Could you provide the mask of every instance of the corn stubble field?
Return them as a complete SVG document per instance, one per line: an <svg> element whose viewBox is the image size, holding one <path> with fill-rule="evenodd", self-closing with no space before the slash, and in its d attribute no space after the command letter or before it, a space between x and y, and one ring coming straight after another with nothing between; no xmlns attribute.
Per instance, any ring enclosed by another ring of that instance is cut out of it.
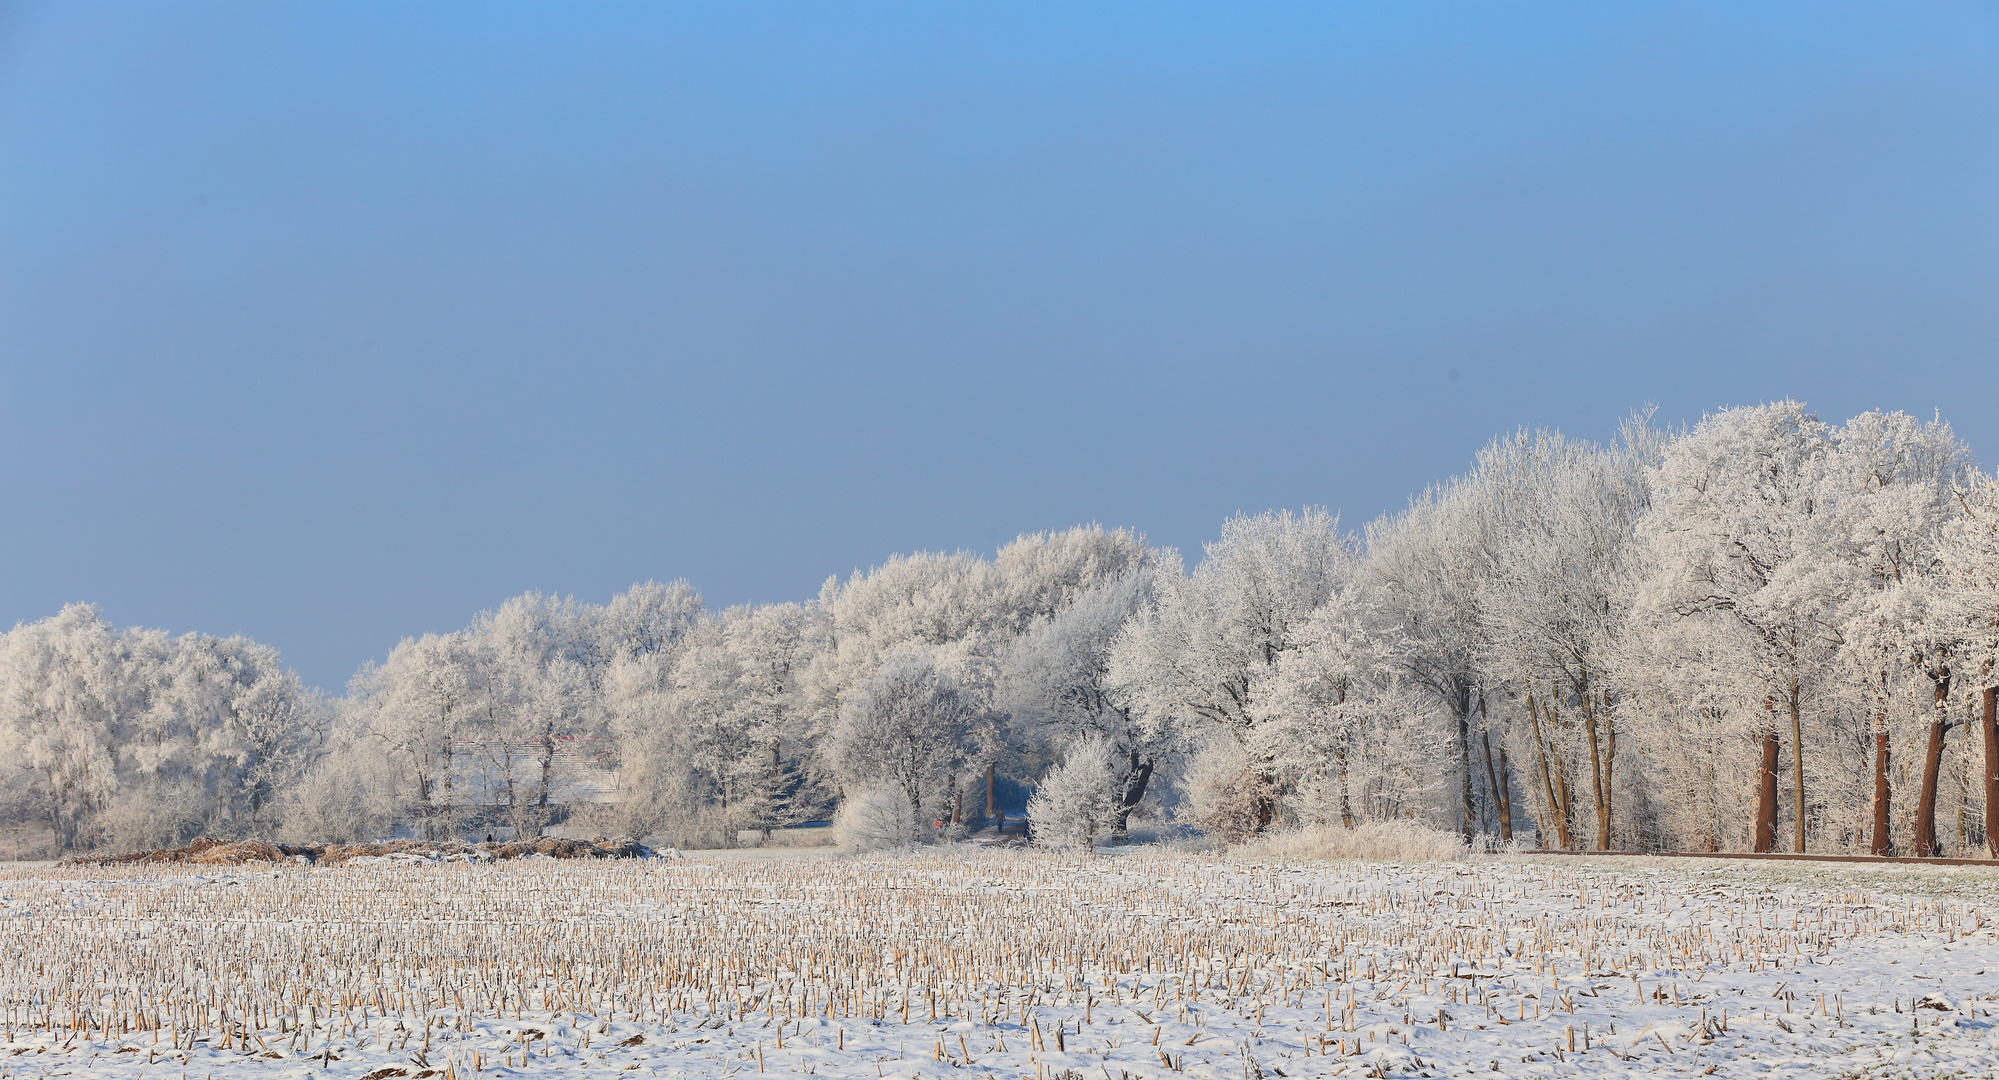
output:
<svg viewBox="0 0 1999 1080"><path fill-rule="evenodd" d="M1144 852L1079 861L1015 851L745 860L528 861L491 865L20 868L0 870L0 994L6 1017L0 1076L477 1078L540 1075L1090 1078L1393 1076L1993 1076L1999 1065L1992 1008L1999 993L1999 871L1647 864L1637 859L1447 863L1255 862Z"/></svg>

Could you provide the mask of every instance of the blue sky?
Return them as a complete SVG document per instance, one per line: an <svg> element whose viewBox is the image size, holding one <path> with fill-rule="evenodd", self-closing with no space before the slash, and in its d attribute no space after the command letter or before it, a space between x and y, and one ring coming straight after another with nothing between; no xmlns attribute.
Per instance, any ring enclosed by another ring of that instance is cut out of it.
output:
<svg viewBox="0 0 1999 1080"><path fill-rule="evenodd" d="M0 623L35 619L87 599L118 623L257 636L329 689L405 635L448 628L526 588L600 601L637 579L687 577L716 605L810 597L822 580L912 548L990 550L1019 533L1096 520L1194 553L1230 512L1323 503L1354 527L1458 469L1492 434L1528 424L1601 439L1642 402L1676 423L1718 406L1796 396L1833 420L1870 407L1942 412L1990 465L1999 447L1999 9L1992 5L912 5L64 4L0 6Z"/></svg>

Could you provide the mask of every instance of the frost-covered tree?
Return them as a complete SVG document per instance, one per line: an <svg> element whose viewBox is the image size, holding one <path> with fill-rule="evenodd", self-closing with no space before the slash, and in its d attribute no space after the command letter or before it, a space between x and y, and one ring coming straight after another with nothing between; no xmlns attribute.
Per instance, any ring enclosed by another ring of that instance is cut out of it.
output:
<svg viewBox="0 0 1999 1080"><path fill-rule="evenodd" d="M1105 736L1085 732L1068 743L1061 762L1043 774L1025 808L1035 844L1059 851L1078 850L1088 852L1097 838L1112 831L1123 794L1112 786L1119 756Z"/></svg>
<svg viewBox="0 0 1999 1080"><path fill-rule="evenodd" d="M798 604L734 607L700 624L688 636L670 675L670 693L662 723L675 727L687 782L713 805L717 823L732 832L739 829L769 830L792 822L815 805L796 751L808 734L802 678L811 658L815 620ZM785 756L786 740L793 742L793 755Z"/></svg>
<svg viewBox="0 0 1999 1080"><path fill-rule="evenodd" d="M1134 533L1091 525L1058 532L1022 535L989 561L967 553L898 555L865 573L857 572L846 581L828 580L819 597L820 639L805 681L813 742L826 743L850 703L893 656L909 650L929 650L936 666L950 677L966 716L968 742L957 769L940 778L954 823L963 817L964 795L980 772L985 775L987 812L992 813L994 766L1012 751L1004 710L996 704L1002 657L1010 638L1059 613L1101 583L1152 563L1156 557Z"/></svg>
<svg viewBox="0 0 1999 1080"><path fill-rule="evenodd" d="M677 581L664 585L649 581L613 598L598 623L608 658L599 687L600 703L617 773L620 827L636 835L664 834L677 844L713 843L725 838L725 826L710 813L711 790L699 773L697 748L676 707L676 675L683 654L703 623L703 599L686 582Z"/></svg>
<svg viewBox="0 0 1999 1080"><path fill-rule="evenodd" d="M1956 497L1961 513L1950 519L1939 534L1937 570L1931 580L1935 602L1931 614L1954 625L1962 668L1973 675L1980 694L1976 713L1982 749L1977 785L1984 804L1982 824L1986 849L1991 858L1999 858L1999 482L1989 475L1972 474Z"/></svg>
<svg viewBox="0 0 1999 1080"><path fill-rule="evenodd" d="M1947 579L1940 575L1939 540L1958 511L1956 497L1969 478L1969 452L1945 423L1922 423L1906 414L1874 412L1855 417L1836 432L1822 495L1829 527L1817 558L1844 572L1845 607L1839 618L1846 692L1858 700L1845 712L1865 718L1864 737L1872 739L1872 784L1868 799L1871 852L1892 854L1891 719L1906 696L1905 683L1915 674L1928 684L1927 755L1913 824L1912 849L1923 855L1936 854L1935 808L1950 713L1946 706L1952 671L1967 641L1965 622L1938 604ZM1847 805L1860 805L1858 790L1846 796Z"/></svg>
<svg viewBox="0 0 1999 1080"><path fill-rule="evenodd" d="M850 787L879 781L894 784L908 801L912 812L920 819L924 811L925 797L939 779L950 775L964 758L974 718L959 684L940 665L934 650L908 645L887 657L876 671L843 706L831 736L830 757Z"/></svg>
<svg viewBox="0 0 1999 1080"><path fill-rule="evenodd" d="M139 710L130 659L117 633L91 605L67 605L58 616L17 627L0 639L0 733L7 741L0 751L26 777L17 794L31 815L47 823L59 848L78 847L96 840L98 816L120 789L116 753L126 737L125 720Z"/></svg>
<svg viewBox="0 0 1999 1080"><path fill-rule="evenodd" d="M559 787L558 758L567 746L599 735L601 671L614 653L606 647L599 623L603 610L576 601L530 592L513 598L477 618L467 632L474 669L472 722L462 737L489 772L482 789L487 802L500 806L509 825L521 836L537 836L553 821L564 799Z"/></svg>
<svg viewBox="0 0 1999 1080"><path fill-rule="evenodd" d="M757 748L736 764L735 786L746 825L764 832L805 819L819 807L818 776L808 773L803 753L811 734L804 681L818 639L819 621L809 609L794 603L732 608L722 614L722 639L736 669L733 714L747 741Z"/></svg>
<svg viewBox="0 0 1999 1080"><path fill-rule="evenodd" d="M350 722L365 734L379 754L382 767L375 781L392 786L401 812L426 839L444 839L455 835L459 824L454 748L459 740L475 685L469 642L464 634L427 635L402 640L380 664L366 664L349 684Z"/></svg>
<svg viewBox="0 0 1999 1080"><path fill-rule="evenodd" d="M1587 777L1588 818L1594 822L1595 848L1612 847L1621 690L1613 671L1635 579L1635 521L1647 506L1646 457L1653 441L1640 416L1627 425L1619 444L1604 449L1545 431L1519 433L1489 444L1462 485L1480 523L1483 563L1470 579L1477 587L1479 716L1489 723L1488 700L1502 692L1525 705L1526 725L1514 724L1515 743L1525 741L1531 789L1560 846L1569 847L1578 821L1573 778ZM1486 733L1479 735L1487 785L1498 797L1503 839L1510 839L1510 804L1505 751L1496 769Z"/></svg>
<svg viewBox="0 0 1999 1080"><path fill-rule="evenodd" d="M1054 617L1094 589L1156 566L1160 555L1140 535L1128 530L1089 525L1061 531L1023 535L998 550L993 563L996 613L994 621L1004 633L1019 634L1037 622Z"/></svg>
<svg viewBox="0 0 1999 1080"><path fill-rule="evenodd" d="M1084 738L1101 742L1105 752L1071 759L1070 770L1101 760L1108 772L1100 779L1115 796L1108 834L1116 842L1126 836L1130 816L1143 799L1161 760L1175 746L1175 731L1136 713L1124 695L1114 694L1108 680L1111 646L1128 621L1154 604L1156 570L1149 559L1081 593L1046 618L1032 624L1009 644L1000 662L1000 706L1038 737L1056 745L1075 745Z"/></svg>
<svg viewBox="0 0 1999 1080"><path fill-rule="evenodd" d="M598 647L607 663L610 659L673 655L686 635L698 624L704 612L702 595L683 579L663 584L653 580L638 584L613 597L593 621L598 634Z"/></svg>
<svg viewBox="0 0 1999 1080"><path fill-rule="evenodd" d="M1730 688L1711 708L1745 727L1760 757L1756 775L1753 850L1772 851L1777 827L1780 750L1787 725L1792 749L1794 848L1804 850L1808 820L1804 792L1803 714L1811 698L1821 691L1838 638L1838 612L1843 601L1842 574L1820 557L1826 532L1824 488L1833 431L1798 402L1786 402L1717 412L1668 445L1650 475L1653 509L1639 520L1639 534L1647 550L1648 570L1637 593L1636 608L1641 625L1655 632L1692 633L1713 645L1703 652L1718 662L1691 671L1693 677Z"/></svg>
<svg viewBox="0 0 1999 1080"><path fill-rule="evenodd" d="M1157 576L1157 604L1138 613L1112 643L1104 680L1113 697L1149 725L1175 724L1192 739L1219 732L1241 747L1251 768L1263 778L1254 787L1274 794L1257 797L1258 828L1267 827L1276 817L1275 772L1280 747L1273 744L1267 728L1276 715L1270 703L1282 656L1300 646L1299 630L1354 569L1353 546L1337 532L1337 518L1323 510L1309 509L1295 515L1288 511L1230 518L1192 573L1182 576L1169 565Z"/></svg>
<svg viewBox="0 0 1999 1080"><path fill-rule="evenodd" d="M1399 660L1398 643L1387 639L1357 578L1350 577L1296 632L1297 647L1282 656L1266 704L1273 718L1266 727L1266 742L1275 748L1276 787L1287 794L1296 817L1305 824L1338 824L1351 829L1371 821L1439 818L1454 807L1450 774L1434 767L1453 753L1449 718L1438 710L1435 699L1412 684ZM1207 814L1226 822L1240 816L1230 801L1253 789L1238 780L1214 776L1216 764L1206 761L1196 775L1208 773Z"/></svg>
<svg viewBox="0 0 1999 1080"><path fill-rule="evenodd" d="M1396 645L1396 662L1409 683L1428 692L1448 713L1454 728L1444 766L1458 793L1458 825L1468 840L1478 823L1471 758L1471 724L1478 697L1478 660L1484 635L1478 604L1490 544L1478 502L1468 485L1454 484L1433 488L1413 500L1403 512L1371 522L1366 531L1365 584L1382 636Z"/></svg>
<svg viewBox="0 0 1999 1080"><path fill-rule="evenodd" d="M151 686L150 706L142 718L150 728L178 733L172 740L187 747L184 761L174 765L154 747L127 745L127 755L152 783L156 800L195 808L190 824L215 835L266 835L276 828L273 800L312 767L327 738L330 709L320 694L305 687L295 673L284 668L276 650L241 637L220 638L192 633L175 640L162 657L161 677Z"/></svg>

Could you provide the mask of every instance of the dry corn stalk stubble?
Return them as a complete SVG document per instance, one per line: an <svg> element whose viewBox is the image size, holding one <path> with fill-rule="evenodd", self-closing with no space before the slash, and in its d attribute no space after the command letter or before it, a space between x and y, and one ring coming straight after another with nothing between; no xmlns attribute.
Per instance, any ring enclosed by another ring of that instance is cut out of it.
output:
<svg viewBox="0 0 1999 1080"><path fill-rule="evenodd" d="M1237 1054L1401 1061L1483 1057L1482 1033L1526 1024L1508 1040L1556 1060L1598 1049L1619 1061L1761 1045L1796 1034L1802 1018L1742 1022L1777 1000L1787 1016L1799 991L1767 988L1835 949L1915 935L1992 950L1991 916L1973 901L1882 899L1859 892L1779 892L1534 865L1241 864L1149 854L1083 863L1018 852L736 862L526 862L479 866L249 869L207 877L173 865L1 870L0 986L11 1053L132 1049L114 1062L348 1060L455 1078L494 1068L546 1068L663 1054L863 1075L940 1060L1042 1072L1095 1063L1181 1070ZM1812 1024L1845 1025L1878 994L1854 986L1812 1004Z"/></svg>

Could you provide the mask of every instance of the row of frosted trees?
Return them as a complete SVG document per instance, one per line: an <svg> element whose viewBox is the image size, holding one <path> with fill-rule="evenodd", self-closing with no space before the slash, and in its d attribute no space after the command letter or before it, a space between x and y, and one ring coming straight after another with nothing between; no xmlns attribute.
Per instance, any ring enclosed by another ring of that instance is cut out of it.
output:
<svg viewBox="0 0 1999 1080"><path fill-rule="evenodd" d="M241 640L115 630L80 605L0 638L0 738L6 815L45 827L58 846L151 845L200 833L330 839L402 833L442 837L501 826L530 836L587 810L590 826L708 844L822 815L862 794L949 830L986 825L1025 783L1038 836L1062 845L1123 836L1135 815L1169 816L1230 840L1296 824L1333 828L1395 818L1474 835L1566 848L1816 850L1928 855L1998 853L1999 491L1944 424L1873 412L1836 426L1786 402L1714 413L1687 431L1663 432L1636 416L1607 447L1529 431L1495 440L1465 473L1351 535L1322 510L1234 517L1193 568L1129 532L1093 527L1023 537L992 556L913 554L826 584L815 601L709 610L685 583L639 585L600 606L528 593L451 633L404 640L330 702L299 685L269 649ZM584 759L609 782L585 794L573 762Z"/></svg>
<svg viewBox="0 0 1999 1080"><path fill-rule="evenodd" d="M1166 581L1160 603L1138 615L1112 651L1112 683L1144 716L1196 715L1230 736L1190 796L1223 831L1247 836L1285 815L1330 823L1399 816L1567 848L1828 850L1927 855L1999 853L1999 758L1992 686L1999 681L1999 492L1944 424L1874 412L1831 427L1792 402L1717 412L1687 432L1661 433L1637 417L1608 448L1534 431L1494 441L1464 476L1426 492L1352 541L1312 514L1234 520L1191 575Z"/></svg>

